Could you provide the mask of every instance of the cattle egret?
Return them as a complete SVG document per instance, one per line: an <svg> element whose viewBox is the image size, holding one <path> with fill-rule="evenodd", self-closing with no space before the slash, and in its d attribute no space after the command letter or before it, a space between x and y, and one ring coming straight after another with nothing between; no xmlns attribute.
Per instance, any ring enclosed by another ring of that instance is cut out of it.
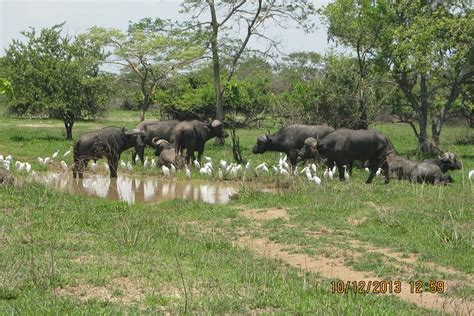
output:
<svg viewBox="0 0 474 316"><path fill-rule="evenodd" d="M170 168L171 175L172 173L174 175L176 172L176 168L173 163L172 165L171 163Z"/></svg>
<svg viewBox="0 0 474 316"><path fill-rule="evenodd" d="M128 162L127 164L127 168L129 172L133 172L134 168L133 170L133 166L131 162Z"/></svg>
<svg viewBox="0 0 474 316"><path fill-rule="evenodd" d="M213 170L212 162L206 162L204 166L205 167L209 169Z"/></svg>
<svg viewBox="0 0 474 316"><path fill-rule="evenodd" d="M59 152L59 150L57 150L57 151L53 153L52 158L53 159L54 159L58 156Z"/></svg>
<svg viewBox="0 0 474 316"><path fill-rule="evenodd" d="M315 164L313 163L312 162L311 167L312 172L316 173L317 172L317 168Z"/></svg>
<svg viewBox="0 0 474 316"><path fill-rule="evenodd" d="M224 178L224 174L221 168L219 168L218 175L219 180L223 180Z"/></svg>
<svg viewBox="0 0 474 316"><path fill-rule="evenodd" d="M91 164L91 170L94 174L96 172L97 164L95 161L92 161Z"/></svg>
<svg viewBox="0 0 474 316"><path fill-rule="evenodd" d="M122 170L125 170L127 167L127 163L126 165L125 161L121 160L120 162L120 166Z"/></svg>
<svg viewBox="0 0 474 316"><path fill-rule="evenodd" d="M194 160L193 162L195 169L199 170L201 168L200 165L200 164L198 160Z"/></svg>
<svg viewBox="0 0 474 316"><path fill-rule="evenodd" d="M10 170L10 162L9 160L5 160L3 164L4 169L8 171Z"/></svg>
<svg viewBox="0 0 474 316"><path fill-rule="evenodd" d="M379 177L381 175L382 171L381 167L380 169L379 167L378 170L376 172L376 176Z"/></svg>
<svg viewBox="0 0 474 316"><path fill-rule="evenodd" d="M287 176L288 176L290 175L287 169L282 168L279 170L280 174Z"/></svg>
<svg viewBox="0 0 474 316"><path fill-rule="evenodd" d="M4 160L4 159L3 155L0 155L0 162L3 162Z"/></svg>
<svg viewBox="0 0 474 316"><path fill-rule="evenodd" d="M188 167L189 166L185 165L185 173L187 178L190 179L191 177L191 172Z"/></svg>
<svg viewBox="0 0 474 316"><path fill-rule="evenodd" d="M272 170L276 173L278 174L279 173L279 169L275 166L272 166Z"/></svg>
<svg viewBox="0 0 474 316"><path fill-rule="evenodd" d="M266 167L266 163L265 162L260 164L254 169L258 170L262 169L265 165Z"/></svg>
<svg viewBox="0 0 474 316"><path fill-rule="evenodd" d="M312 180L312 176L313 177L310 171L308 171L310 170L306 171L306 173L305 173L308 180Z"/></svg>
<svg viewBox="0 0 474 316"><path fill-rule="evenodd" d="M249 172L249 174L252 170L251 163L249 162L251 161L247 162L245 168L246 172Z"/></svg>
<svg viewBox="0 0 474 316"><path fill-rule="evenodd" d="M212 174L212 170L210 169L206 166L201 168L200 167L199 173L202 175L206 175L211 176Z"/></svg>
<svg viewBox="0 0 474 316"><path fill-rule="evenodd" d="M266 173L270 172L269 171L268 167L265 165L260 169Z"/></svg>
<svg viewBox="0 0 474 316"><path fill-rule="evenodd" d="M329 168L326 168L324 173L323 176L324 178L328 178L329 176Z"/></svg>
<svg viewBox="0 0 474 316"><path fill-rule="evenodd" d="M219 165L220 163L221 168L224 170L228 169L227 168L228 163L224 160L220 160Z"/></svg>
<svg viewBox="0 0 474 316"><path fill-rule="evenodd" d="M282 165L282 167L286 169L287 170L289 170L290 169L289 164L285 161Z"/></svg>
<svg viewBox="0 0 474 316"><path fill-rule="evenodd" d="M337 166L335 162L334 165L332 169L333 176L335 174L337 170Z"/></svg>
<svg viewBox="0 0 474 316"><path fill-rule="evenodd" d="M151 161L151 167L152 169L156 169L157 165L156 161L157 160L153 159Z"/></svg>
<svg viewBox="0 0 474 316"><path fill-rule="evenodd" d="M73 148L74 147L70 147L70 149L63 154L63 158L64 157L68 156L71 152Z"/></svg>
<svg viewBox="0 0 474 316"><path fill-rule="evenodd" d="M10 155L8 155L5 159L5 160L10 161L14 158Z"/></svg>
<svg viewBox="0 0 474 316"><path fill-rule="evenodd" d="M349 180L350 178L350 176L347 170L347 166L345 165L343 165L344 171L344 176L345 180Z"/></svg>
<svg viewBox="0 0 474 316"><path fill-rule="evenodd" d="M212 158L211 158L207 156L203 156L203 157L206 161L207 162L211 162L212 164Z"/></svg>
<svg viewBox="0 0 474 316"><path fill-rule="evenodd" d="M15 168L18 169L19 169L19 167L23 164L21 162L17 161L15 163Z"/></svg>
<svg viewBox="0 0 474 316"><path fill-rule="evenodd" d="M30 172L32 168L31 164L27 163L26 162L26 166L25 169L28 174Z"/></svg>
<svg viewBox="0 0 474 316"><path fill-rule="evenodd" d="M148 157L147 155L143 164L143 168L144 170L148 168L149 163L148 158Z"/></svg>
<svg viewBox="0 0 474 316"><path fill-rule="evenodd" d="M468 176L469 180L474 180L474 170L470 170Z"/></svg>
<svg viewBox="0 0 474 316"><path fill-rule="evenodd" d="M49 163L51 158L50 157L46 157L46 159L45 157L43 162L46 167Z"/></svg>
<svg viewBox="0 0 474 316"><path fill-rule="evenodd" d="M37 159L40 164L40 165L44 165L44 159L41 157L37 157Z"/></svg>
<svg viewBox="0 0 474 316"><path fill-rule="evenodd" d="M308 166L306 166L306 167L302 169L300 173L305 173L309 171L310 171L310 167Z"/></svg>
<svg viewBox="0 0 474 316"><path fill-rule="evenodd" d="M332 180L334 175L333 171L329 168L328 169L328 175L331 180Z"/></svg>
<svg viewBox="0 0 474 316"><path fill-rule="evenodd" d="M60 163L64 171L67 171L68 169L67 163L66 162L62 160Z"/></svg>
<svg viewBox="0 0 474 316"><path fill-rule="evenodd" d="M315 184L319 186L320 184L321 186L321 179L317 176L316 175L309 180L315 183Z"/></svg>
<svg viewBox="0 0 474 316"><path fill-rule="evenodd" d="M365 167L365 171L368 173L370 173L370 169L367 167Z"/></svg>
<svg viewBox="0 0 474 316"><path fill-rule="evenodd" d="M163 165L162 168L163 175L166 177L170 177L170 170L167 166Z"/></svg>

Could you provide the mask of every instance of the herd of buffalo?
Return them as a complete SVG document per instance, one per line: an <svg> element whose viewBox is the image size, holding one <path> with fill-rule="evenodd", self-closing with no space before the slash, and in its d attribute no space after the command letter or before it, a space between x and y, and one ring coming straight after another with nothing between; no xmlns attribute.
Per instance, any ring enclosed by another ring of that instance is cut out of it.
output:
<svg viewBox="0 0 474 316"><path fill-rule="evenodd" d="M461 165L454 153L446 153L437 159L429 159L422 161L414 161L398 155L389 139L381 133L373 129L363 130L337 129L322 125L297 125L284 127L274 134L259 136L252 151L255 155L270 151L285 153L293 168L302 160L309 159L324 161L328 168L337 166L340 180L344 180L344 169L347 165L350 171L354 161L363 162L369 171L368 184L372 181L378 170L382 170L386 184L391 177L408 180L418 183L424 182L433 184L442 185L452 182L452 178L447 174L448 170L461 169ZM73 176L83 177L83 172L90 160L107 159L110 171L110 177L116 177L121 152L133 147L132 161L139 157L143 164L145 147L149 145L153 148L160 164L182 166L195 159L195 152L197 152L197 160L201 160L207 140L216 137L225 138L229 134L224 130L222 122L217 120L207 123L196 120L184 121L171 120L165 121L150 120L139 123L133 131L128 131L124 128L107 127L81 136L74 146L74 155Z"/></svg>

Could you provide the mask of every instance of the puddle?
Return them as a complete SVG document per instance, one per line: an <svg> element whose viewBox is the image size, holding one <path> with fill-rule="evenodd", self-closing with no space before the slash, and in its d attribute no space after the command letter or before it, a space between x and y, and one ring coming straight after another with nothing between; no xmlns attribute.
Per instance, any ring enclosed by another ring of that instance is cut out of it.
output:
<svg viewBox="0 0 474 316"><path fill-rule="evenodd" d="M82 179L76 178L75 180L70 173L38 173L33 180L53 189L74 194L85 194L115 200L125 201L129 203L152 202L157 202L176 198L204 202L214 204L224 204L230 201L230 195L238 191L239 186L235 184L231 184L223 182L212 182L200 181L170 180L159 178L138 178L120 175L116 178L112 179L104 175L89 175Z"/></svg>

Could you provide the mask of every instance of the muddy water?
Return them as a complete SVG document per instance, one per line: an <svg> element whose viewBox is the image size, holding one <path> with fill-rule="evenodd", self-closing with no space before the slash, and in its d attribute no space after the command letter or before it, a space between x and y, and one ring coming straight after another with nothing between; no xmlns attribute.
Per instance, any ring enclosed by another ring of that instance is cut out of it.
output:
<svg viewBox="0 0 474 316"><path fill-rule="evenodd" d="M67 192L74 194L85 194L115 200L125 201L129 203L146 202L157 202L177 198L204 202L214 204L222 204L227 203L230 199L230 195L238 191L238 185L221 182L191 181L156 178L138 178L121 175L114 179L104 175L89 175L82 179L74 179L70 173L50 173L36 174L34 180L56 190Z"/></svg>

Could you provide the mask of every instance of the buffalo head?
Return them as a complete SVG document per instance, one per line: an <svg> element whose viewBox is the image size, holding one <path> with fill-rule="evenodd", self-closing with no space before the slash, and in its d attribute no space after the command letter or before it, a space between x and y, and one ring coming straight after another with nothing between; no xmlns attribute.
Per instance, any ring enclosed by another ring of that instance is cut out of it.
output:
<svg viewBox="0 0 474 316"><path fill-rule="evenodd" d="M158 156L160 155L163 150L173 147L174 146L167 141L166 140L156 137L152 139L152 143L155 149L155 155Z"/></svg>
<svg viewBox="0 0 474 316"><path fill-rule="evenodd" d="M123 134L124 134L127 141L137 148L141 147L145 147L144 139L145 137L145 133L143 130L135 129L131 131L126 130L124 126L122 129Z"/></svg>
<svg viewBox="0 0 474 316"><path fill-rule="evenodd" d="M317 150L318 140L312 137L305 139L304 145L301 149L298 154L299 159L309 159L314 158L317 156L318 152Z"/></svg>
<svg viewBox="0 0 474 316"><path fill-rule="evenodd" d="M230 135L223 129L223 125L221 121L219 120L213 120L212 122L208 124L208 127L211 132L212 135L217 137L220 138L226 138Z"/></svg>
<svg viewBox="0 0 474 316"><path fill-rule="evenodd" d="M267 151L267 149L271 143L271 140L269 136L267 135L262 135L257 138L257 142L255 146L253 147L252 152L255 154L261 154Z"/></svg>
<svg viewBox="0 0 474 316"><path fill-rule="evenodd" d="M448 170L457 170L462 168L462 164L461 163L455 154L450 152L447 152L443 154L441 158L440 158L443 165L443 169Z"/></svg>

